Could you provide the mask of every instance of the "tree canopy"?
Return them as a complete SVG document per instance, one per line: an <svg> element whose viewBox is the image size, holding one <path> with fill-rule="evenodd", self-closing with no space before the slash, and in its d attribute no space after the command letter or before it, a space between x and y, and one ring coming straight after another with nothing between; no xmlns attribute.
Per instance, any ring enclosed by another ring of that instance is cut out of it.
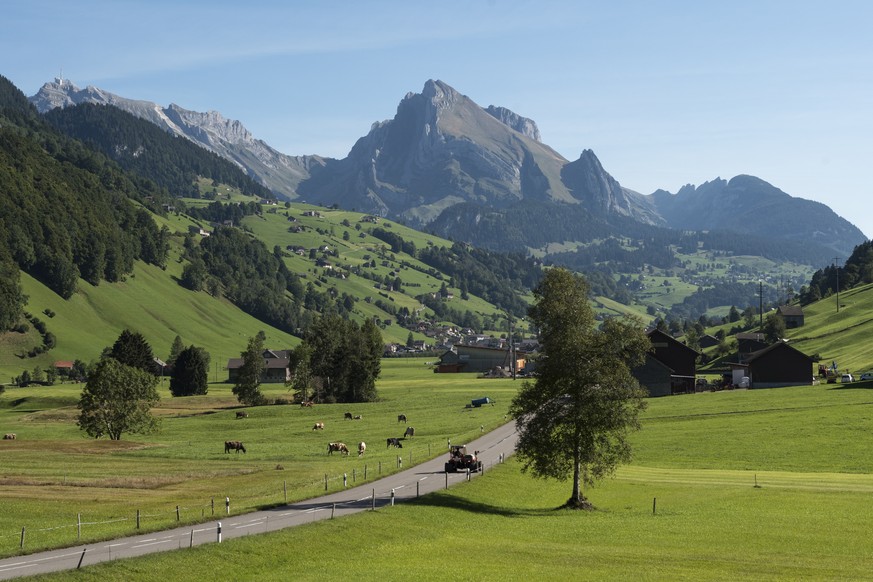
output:
<svg viewBox="0 0 873 582"><path fill-rule="evenodd" d="M240 403L249 406L256 406L264 403L265 399L260 390L261 379L265 366L263 354L265 349L264 344L264 336L260 333L249 339L247 348L241 355L243 362L239 370L236 384L232 387L232 391Z"/></svg>
<svg viewBox="0 0 873 582"><path fill-rule="evenodd" d="M539 478L572 479L573 490L567 506L577 508L591 507L581 489L612 473L618 464L629 460L631 451L627 438L628 432L639 427L638 413L645 408L644 393L630 371L643 362L651 343L637 320L608 319L597 329L593 311L587 300L588 288L584 279L563 269L551 269L534 291L534 303L529 312L530 319L539 330L541 353L535 380L524 382L510 409L516 420L519 436L517 451L524 470Z"/></svg>
<svg viewBox="0 0 873 582"><path fill-rule="evenodd" d="M120 363L148 372L154 370L154 355L151 347L142 334L125 328L111 348L109 355Z"/></svg>
<svg viewBox="0 0 873 582"><path fill-rule="evenodd" d="M321 388L316 395L319 400L325 402L363 402L374 401L377 396L375 382L380 374L380 360L384 347L379 329L368 319L359 327L355 322L341 318L337 314L320 317L308 330L304 342L310 357L309 364L309 371L312 375L321 379Z"/></svg>
<svg viewBox="0 0 873 582"><path fill-rule="evenodd" d="M176 357L170 382L170 391L173 396L206 395L208 390L208 376L210 356L203 348L191 345L183 349Z"/></svg>
<svg viewBox="0 0 873 582"><path fill-rule="evenodd" d="M137 368L123 364L113 358L109 357L102 359L91 373L81 395L78 405L80 412L77 425L89 435L96 438L107 436L112 440L120 440L123 433L135 433L146 434L157 429L157 421L151 414L150 408L160 400L156 388L158 380L155 376Z"/></svg>

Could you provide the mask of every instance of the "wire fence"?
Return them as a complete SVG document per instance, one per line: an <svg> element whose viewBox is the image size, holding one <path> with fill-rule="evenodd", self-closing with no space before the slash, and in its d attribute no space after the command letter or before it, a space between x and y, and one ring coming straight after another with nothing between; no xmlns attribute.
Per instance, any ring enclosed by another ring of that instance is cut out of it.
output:
<svg viewBox="0 0 873 582"><path fill-rule="evenodd" d="M236 491L231 495L212 497L205 503L171 504L160 510L147 512L134 507L125 515L110 515L104 519L96 518L86 512L78 512L65 523L55 524L22 524L21 529L0 531L0 558L19 554L92 542L204 522L209 520L289 503L289 491L293 502L351 488L403 470L404 466L410 467L440 454L446 449L427 442L427 453L422 448L405 448L388 461L382 460L364 464L362 468L354 467L342 473L325 473L320 479L289 483L287 479L277 482L267 490ZM374 489L373 496L374 509L376 504Z"/></svg>

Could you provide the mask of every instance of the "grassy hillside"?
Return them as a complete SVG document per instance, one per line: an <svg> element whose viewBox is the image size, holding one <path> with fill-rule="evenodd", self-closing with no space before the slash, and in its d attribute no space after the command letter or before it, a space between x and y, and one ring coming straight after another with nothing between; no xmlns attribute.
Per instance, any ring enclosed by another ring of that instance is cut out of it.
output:
<svg viewBox="0 0 873 582"><path fill-rule="evenodd" d="M804 307L805 326L787 331L787 336L794 346L809 355L818 354L826 364L836 361L841 371L850 371L855 374L873 369L873 343L869 342L873 334L873 285L864 285L839 293L840 306L838 312L837 307L836 295L824 299Z"/></svg>
<svg viewBox="0 0 873 582"><path fill-rule="evenodd" d="M217 363L222 370L228 357L236 357L245 349L248 338L263 330L267 335L267 345L292 347L300 341L290 335L265 325L224 300L213 298L204 292L194 293L183 288L166 272L154 266L138 263L132 276L120 283L103 283L95 287L80 281L78 292L68 300L64 300L27 275L22 273L22 285L29 298L27 310L41 319L57 338L57 347L35 358L19 358L25 348L40 342L32 328L23 346L19 333L0 334L0 377L7 383L9 378L40 365L45 370L55 361L80 359L87 362L98 357L103 348L111 345L125 327L143 334L152 347L156 357L167 358L174 337L178 334L186 345L192 344L204 347L211 354L213 371ZM42 312L48 308L56 315L50 318Z"/></svg>
<svg viewBox="0 0 873 582"><path fill-rule="evenodd" d="M181 258L184 238L191 226L212 227L181 214L170 213L166 216L153 216L159 227L166 226L172 234L166 271L137 261L135 271L122 282L94 286L80 280L78 292L67 301L22 272L22 288L30 298L25 310L42 320L57 338L57 347L35 358L18 357L42 342L33 328L26 334L12 333L0 334L0 381L4 382L39 365L44 370L58 360L91 360L115 340L125 326L142 333L151 344L156 356L165 358L177 333L185 343L206 347L212 356L212 366L220 376L228 357L236 357L245 347L247 338L264 329L268 346L293 347L299 340L244 313L226 300L183 288L178 282L186 261ZM358 322L374 317L392 322L381 329L385 342L405 343L410 330L397 325L395 311L403 307L426 318L430 316L415 296L437 291L450 279L406 253L393 253L385 243L369 234L375 225L361 221L363 214L295 204L289 208L265 206L264 215L247 217L242 225L271 249L276 246L285 250L283 259L288 267L321 292L333 288L338 296L345 292L357 300L352 315ZM449 303L453 309L503 321L502 311L473 294L462 300L459 288L449 288L456 295ZM378 226L391 229L420 248L428 245L451 246L451 242L398 225L380 222ZM307 250L326 246L338 253L338 257L329 257L334 269L317 267ZM381 280L401 278L401 291L386 289ZM350 273L373 260L377 266L365 269L371 278ZM231 199L243 199L237 192L222 186L221 193ZM288 245L307 248L303 257L287 250ZM190 206L205 205L209 201L185 199ZM302 216L306 210L319 211L320 217ZM289 226L302 226L303 232L289 233ZM43 314L46 309L56 314L52 319ZM415 330L414 339L428 339Z"/></svg>

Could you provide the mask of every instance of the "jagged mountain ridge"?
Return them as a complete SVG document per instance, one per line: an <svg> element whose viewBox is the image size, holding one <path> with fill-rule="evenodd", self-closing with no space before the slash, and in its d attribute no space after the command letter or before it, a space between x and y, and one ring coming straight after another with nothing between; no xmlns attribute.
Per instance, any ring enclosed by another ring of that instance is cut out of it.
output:
<svg viewBox="0 0 873 582"><path fill-rule="evenodd" d="M114 106L134 115L148 120L169 132L187 138L238 165L280 197L292 200L298 184L325 163L321 156L290 156L277 151L261 140L254 138L241 122L224 118L219 112L211 111L203 113L187 110L175 104L164 107L152 102L121 97L92 86L81 89L67 79L56 79L52 82L45 83L35 95L28 98L41 114L58 107L67 107L83 103Z"/></svg>
<svg viewBox="0 0 873 582"><path fill-rule="evenodd" d="M739 175L728 181L718 178L698 186L686 185L673 194L660 189L650 196L657 211L671 228L693 230L728 230L742 234L771 236L796 241L810 240L825 245L835 241L842 243L840 251L848 255L853 247L867 239L862 232L822 203L793 197L765 181L753 176Z"/></svg>
<svg viewBox="0 0 873 582"><path fill-rule="evenodd" d="M420 228L431 228L443 235L480 244L484 240L468 238L483 216L494 218L489 232L499 237L513 212L530 212L548 207L551 215L573 217L561 227L534 233L521 221L512 227L513 248L536 246L524 239L585 240L589 231L603 231L603 223L625 228L629 218L643 225L692 230L724 230L794 240L809 240L845 255L866 238L861 231L822 204L792 197L758 178L739 176L727 183L719 179L696 188L688 185L674 195L662 190L646 196L623 187L603 167L591 149L585 149L577 160L570 162L543 142L535 122L500 106L482 107L441 81L428 80L421 93L409 93L401 100L394 118L373 124L369 133L357 141L346 158L334 159L314 156L286 157L255 138L237 121L226 120L216 112L196 113L174 105L164 108L149 102L124 99L92 87L81 91L68 81L48 83L30 100L41 110L86 101L116 105L203 145L241 165L281 196L328 205L332 204L402 220ZM489 239L487 247L500 248L504 241ZM772 216L796 217L774 225Z"/></svg>
<svg viewBox="0 0 873 582"><path fill-rule="evenodd" d="M593 210L633 216L644 223L655 219L648 202L639 194L623 188L605 172L591 150L582 153L577 173L572 171L576 166L542 142L536 123L504 108L490 106L486 110L442 81L428 80L421 93L409 93L401 102L393 119L374 124L369 133L358 141L346 158L327 164L323 173L301 183L298 194L309 201L323 203L342 201L345 205L388 216L398 216L418 226L425 226L433 221L445 210L457 204L466 203L497 209L506 209L522 201L549 204L583 205ZM563 169L569 165L573 179L569 184L562 179Z"/></svg>

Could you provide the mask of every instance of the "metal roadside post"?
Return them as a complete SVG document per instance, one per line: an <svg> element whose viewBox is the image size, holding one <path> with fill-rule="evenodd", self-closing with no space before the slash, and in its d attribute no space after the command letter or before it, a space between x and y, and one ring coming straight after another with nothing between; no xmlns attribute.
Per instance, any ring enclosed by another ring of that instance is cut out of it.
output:
<svg viewBox="0 0 873 582"><path fill-rule="evenodd" d="M221 521L217 521L217 543L221 543L222 541L222 525Z"/></svg>

